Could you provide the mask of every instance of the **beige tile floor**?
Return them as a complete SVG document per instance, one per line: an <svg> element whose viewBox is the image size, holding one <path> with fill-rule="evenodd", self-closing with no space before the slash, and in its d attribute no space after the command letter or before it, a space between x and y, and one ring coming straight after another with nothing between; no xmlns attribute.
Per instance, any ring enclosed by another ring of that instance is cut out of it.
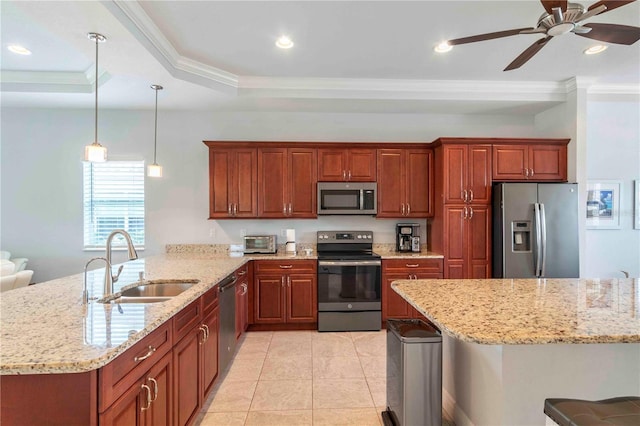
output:
<svg viewBox="0 0 640 426"><path fill-rule="evenodd" d="M314 331L248 332L241 338L233 361L227 371L222 374L206 402L196 424L202 426L225 425L272 425L276 426L297 425L339 425L378 426L382 424L380 413L385 409L386 393L386 330L378 332L319 333Z"/></svg>

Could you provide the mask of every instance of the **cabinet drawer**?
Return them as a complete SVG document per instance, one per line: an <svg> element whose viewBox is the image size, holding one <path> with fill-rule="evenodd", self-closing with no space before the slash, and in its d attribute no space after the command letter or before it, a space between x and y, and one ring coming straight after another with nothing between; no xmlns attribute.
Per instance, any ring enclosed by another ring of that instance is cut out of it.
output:
<svg viewBox="0 0 640 426"><path fill-rule="evenodd" d="M265 272L282 274L283 273L316 273L317 269L317 262L314 260L270 260L266 261L260 260L254 262L254 273L263 273Z"/></svg>
<svg viewBox="0 0 640 426"><path fill-rule="evenodd" d="M202 295L201 300L202 298L203 315L206 315L218 306L219 298L218 300L219 289L217 285Z"/></svg>
<svg viewBox="0 0 640 426"><path fill-rule="evenodd" d="M199 298L187 306L174 316L174 337L175 341L179 341L183 337L190 332L192 328L199 324L202 318L201 298Z"/></svg>
<svg viewBox="0 0 640 426"><path fill-rule="evenodd" d="M414 271L422 273L442 273L443 269L443 259L426 259L422 258L418 259L410 258L404 259L384 259L382 262L383 271L396 272L401 272Z"/></svg>
<svg viewBox="0 0 640 426"><path fill-rule="evenodd" d="M99 373L99 412L103 412L108 407L147 371L154 365L171 349L173 344L172 335L171 321L168 321L152 332L101 369Z"/></svg>

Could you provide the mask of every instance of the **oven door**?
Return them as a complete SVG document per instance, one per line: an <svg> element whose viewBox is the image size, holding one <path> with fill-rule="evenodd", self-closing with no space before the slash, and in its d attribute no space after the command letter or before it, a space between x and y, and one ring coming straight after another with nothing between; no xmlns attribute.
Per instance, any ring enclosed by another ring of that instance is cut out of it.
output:
<svg viewBox="0 0 640 426"><path fill-rule="evenodd" d="M318 311L350 311L359 310L364 311L381 309L381 260L318 260Z"/></svg>

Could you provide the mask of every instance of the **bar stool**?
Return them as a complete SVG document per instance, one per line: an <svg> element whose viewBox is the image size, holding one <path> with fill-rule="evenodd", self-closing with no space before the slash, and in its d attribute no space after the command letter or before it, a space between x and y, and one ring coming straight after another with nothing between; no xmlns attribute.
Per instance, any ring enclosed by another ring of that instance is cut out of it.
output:
<svg viewBox="0 0 640 426"><path fill-rule="evenodd" d="M546 399L544 405L544 413L560 426L605 425L616 425L623 426L640 425L640 397L632 396L619 397L596 401L573 399L561 399L563 398Z"/></svg>

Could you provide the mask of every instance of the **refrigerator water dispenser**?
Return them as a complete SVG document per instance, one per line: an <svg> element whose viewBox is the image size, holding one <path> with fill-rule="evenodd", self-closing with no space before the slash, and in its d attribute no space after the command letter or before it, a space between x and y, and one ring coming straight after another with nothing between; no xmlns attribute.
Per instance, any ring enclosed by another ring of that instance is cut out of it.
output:
<svg viewBox="0 0 640 426"><path fill-rule="evenodd" d="M515 221L511 223L512 227L512 252L531 252L531 223L528 221Z"/></svg>

